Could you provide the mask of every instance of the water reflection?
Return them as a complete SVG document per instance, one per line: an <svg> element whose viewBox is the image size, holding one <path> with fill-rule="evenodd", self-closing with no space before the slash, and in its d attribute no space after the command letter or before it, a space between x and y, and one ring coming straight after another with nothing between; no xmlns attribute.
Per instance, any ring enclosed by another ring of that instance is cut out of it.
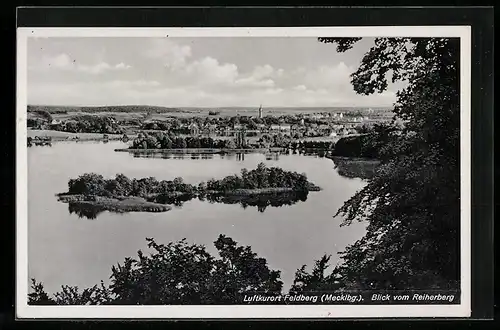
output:
<svg viewBox="0 0 500 330"><path fill-rule="evenodd" d="M261 195L245 196L228 196L221 194L214 194L197 196L188 194L173 196L160 195L156 198L155 202L174 206L176 208L181 208L185 203L194 199L211 203L238 204L244 209L251 207L256 207L258 211L262 213L269 207L277 207L290 206L307 200L308 192L288 192L284 193L278 193ZM68 211L71 214L75 213L80 218L85 218L91 220L96 219L98 215L106 211L119 214L119 212L110 211L102 206L94 205L86 203L72 203L69 203Z"/></svg>
<svg viewBox="0 0 500 330"><path fill-rule="evenodd" d="M80 218L85 218L91 220L92 220L96 219L98 215L106 211L105 207L95 205L76 203L69 203L68 210L70 214L76 213L75 214Z"/></svg>
<svg viewBox="0 0 500 330"><path fill-rule="evenodd" d="M264 195L244 196L234 196L214 195L205 196L210 203L239 204L244 209L250 206L253 207L257 207L257 210L261 213L265 211L268 206L277 207L290 206L300 202L304 202L307 200L308 192L290 192L286 193ZM200 196L200 200L204 200L204 198Z"/></svg>
<svg viewBox="0 0 500 330"><path fill-rule="evenodd" d="M146 158L165 159L169 159L180 160L185 159L200 160L198 159L207 160L212 160L216 155L218 159L230 160L234 160L240 162L245 161L245 156L249 154L248 152L236 152L232 153L228 152L220 153L180 153L158 152L131 152L131 155L135 158ZM280 159L280 155L285 155L290 154L293 152L288 153L280 152L274 152L270 153L264 153L266 160L270 160L277 161ZM313 155L317 155L317 153L309 152L311 153L300 152L294 151L293 154L300 154L309 156Z"/></svg>
<svg viewBox="0 0 500 330"><path fill-rule="evenodd" d="M174 160L191 159L195 160L200 159L207 160L215 158L213 153L175 153L155 152L149 153L132 153L133 158L145 158L168 159L176 159Z"/></svg>
<svg viewBox="0 0 500 330"><path fill-rule="evenodd" d="M286 152L269 152L265 153L259 152L252 152L255 153L260 153L265 155L265 159L269 161L279 161L281 155L298 155L310 157L321 158L328 157L332 159L335 165L334 170L335 168L342 177L353 178L370 179L375 173L379 161L368 159L359 159L343 157L329 157L329 151L325 149L291 149ZM216 155L218 159L233 160L240 162L245 162L245 156L252 153L251 151L248 152L234 152L212 153L180 153L162 152L132 153L133 157L139 158L173 159L178 160L186 159L199 160L212 160Z"/></svg>
<svg viewBox="0 0 500 330"><path fill-rule="evenodd" d="M165 195L161 195L157 196L153 202L172 205L176 207L182 207L184 203L193 199L197 197L194 195L188 194L185 194L181 195L171 196Z"/></svg>

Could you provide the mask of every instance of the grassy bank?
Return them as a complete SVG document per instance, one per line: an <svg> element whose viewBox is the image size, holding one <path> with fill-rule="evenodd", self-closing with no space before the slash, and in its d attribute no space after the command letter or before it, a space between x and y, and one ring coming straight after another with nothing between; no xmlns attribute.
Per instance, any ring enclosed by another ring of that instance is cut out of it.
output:
<svg viewBox="0 0 500 330"><path fill-rule="evenodd" d="M118 197L112 198L92 195L88 196L77 194L59 194L58 197L61 202L72 203L82 206L86 206L99 207L109 211L121 213L128 212L165 212L172 209L170 206L157 203L149 202L142 198L138 197Z"/></svg>
<svg viewBox="0 0 500 330"><path fill-rule="evenodd" d="M28 129L27 136L33 138L37 136L40 137L50 137L52 140L52 142L57 141L70 141L74 140L83 141L101 141L105 140L103 133L75 133L59 131L51 130L36 130ZM122 140L123 134L108 134L108 140ZM130 139L136 138L136 135L131 135L127 134Z"/></svg>
<svg viewBox="0 0 500 330"><path fill-rule="evenodd" d="M328 156L326 157L332 159L339 174L346 177L351 178L360 178L366 180L371 179L376 173L378 167L380 163L380 161L376 159L364 158L332 156Z"/></svg>

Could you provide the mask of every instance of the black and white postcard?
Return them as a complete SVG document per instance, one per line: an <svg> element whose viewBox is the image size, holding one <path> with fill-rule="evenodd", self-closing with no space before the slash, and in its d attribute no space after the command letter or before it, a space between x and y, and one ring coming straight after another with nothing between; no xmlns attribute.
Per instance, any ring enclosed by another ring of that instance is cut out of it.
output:
<svg viewBox="0 0 500 330"><path fill-rule="evenodd" d="M392 27L191 28L17 28L17 317L22 318L367 318L390 317L465 317L470 315L470 57L471 49L470 26Z"/></svg>

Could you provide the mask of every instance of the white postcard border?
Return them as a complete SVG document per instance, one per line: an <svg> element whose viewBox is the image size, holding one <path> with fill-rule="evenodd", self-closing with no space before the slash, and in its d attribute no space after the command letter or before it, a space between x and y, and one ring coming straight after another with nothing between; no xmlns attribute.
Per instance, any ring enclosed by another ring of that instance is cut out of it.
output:
<svg viewBox="0 0 500 330"><path fill-rule="evenodd" d="M17 54L16 185L16 319L41 318L87 319L92 318L115 319L135 319L144 318L181 319L282 318L359 318L442 317L469 317L471 313L471 230L471 111L470 107L471 85L471 26L368 26L364 27L270 27L230 28L33 28L25 27L17 29ZM333 37L458 37L462 40L460 44L461 72L461 164L461 304L455 305L258 305L194 306L190 305L152 306L28 306L28 246L27 170L27 40L31 37L226 37Z"/></svg>

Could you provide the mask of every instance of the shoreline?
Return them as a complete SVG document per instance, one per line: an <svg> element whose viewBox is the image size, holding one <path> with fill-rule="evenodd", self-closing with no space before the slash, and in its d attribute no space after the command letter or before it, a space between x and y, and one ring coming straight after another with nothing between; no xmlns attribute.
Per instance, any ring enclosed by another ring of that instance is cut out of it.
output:
<svg viewBox="0 0 500 330"><path fill-rule="evenodd" d="M27 137L36 138L34 137L45 138L50 138L52 142L68 142L91 141L115 141L122 140L124 134L91 133L78 133L68 132L53 130L43 130L27 129ZM131 140L137 137L137 134L127 134L128 139ZM107 135L108 137L106 140L103 135Z"/></svg>
<svg viewBox="0 0 500 330"><path fill-rule="evenodd" d="M247 149L238 149L240 148L232 149L204 148L183 148L161 149L135 149L119 148L114 150L115 152L119 152L140 153L157 153L188 154L192 153L205 154L214 154L237 153L242 153L265 152L278 152L283 151L288 149L286 148L269 148Z"/></svg>
<svg viewBox="0 0 500 330"><path fill-rule="evenodd" d="M329 154L328 154L324 157L334 160L344 161L353 162L363 162L376 164L382 162L378 159L374 158L358 157L342 156L337 156Z"/></svg>

